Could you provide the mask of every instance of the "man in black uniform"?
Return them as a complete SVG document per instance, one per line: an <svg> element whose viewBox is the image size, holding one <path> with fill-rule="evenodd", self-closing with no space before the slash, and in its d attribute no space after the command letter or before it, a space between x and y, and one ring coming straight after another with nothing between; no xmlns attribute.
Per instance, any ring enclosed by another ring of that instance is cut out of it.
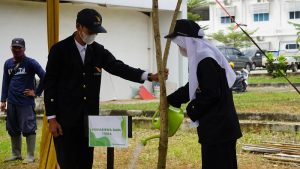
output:
<svg viewBox="0 0 300 169"><path fill-rule="evenodd" d="M171 38L172 41L178 45L182 55L187 57L188 61L189 73L188 83L167 97L168 103L175 107L180 107L182 103L190 102L187 107L187 113L191 120L197 124L197 128L199 143L201 143L202 159L202 169L237 169L236 148L236 140L242 136L240 127L236 111L234 105L231 88L236 78L235 74L226 59L217 48L204 38L204 33L198 24L190 20L183 19L181 20L177 20L174 32L166 36L166 38Z"/></svg>
<svg viewBox="0 0 300 169"><path fill-rule="evenodd" d="M145 72L143 70L131 67L116 59L110 52L97 42L94 42L97 33L106 33L106 31L102 26L102 17L96 10L90 9L83 9L78 13L76 23L77 31L69 37L59 42L52 47L49 54L44 84L45 86L44 97L46 112L49 122L49 128L54 137L54 141L58 162L61 169L91 169L93 164L93 148L88 146L88 115L99 115L99 98L102 68L112 74L134 82L142 83L146 80L153 81L158 81L158 75Z"/></svg>

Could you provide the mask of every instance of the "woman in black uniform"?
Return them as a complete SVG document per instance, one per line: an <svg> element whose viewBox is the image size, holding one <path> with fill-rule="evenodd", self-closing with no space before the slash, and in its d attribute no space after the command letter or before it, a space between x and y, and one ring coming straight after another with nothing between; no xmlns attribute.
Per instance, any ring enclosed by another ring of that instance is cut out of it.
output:
<svg viewBox="0 0 300 169"><path fill-rule="evenodd" d="M175 107L180 107L182 103L190 102L187 107L187 114L193 122L197 124L197 129L199 141L201 145L202 159L202 169L237 169L236 146L236 140L242 136L238 119L233 100L231 88L236 78L235 74L226 59L217 48L204 38L204 33L198 24L190 20L183 19L181 20L177 20L174 32L166 36L165 38L171 38L172 42L176 43L180 49L180 53L188 58L189 75L187 84L168 96L167 98L169 104Z"/></svg>

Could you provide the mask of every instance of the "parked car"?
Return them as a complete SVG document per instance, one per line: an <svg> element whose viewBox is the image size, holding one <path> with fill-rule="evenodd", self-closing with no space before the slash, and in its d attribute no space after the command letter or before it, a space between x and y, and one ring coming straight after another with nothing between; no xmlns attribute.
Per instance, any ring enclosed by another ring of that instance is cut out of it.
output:
<svg viewBox="0 0 300 169"><path fill-rule="evenodd" d="M286 56L284 55L286 60L285 61L284 63L287 65L287 69L290 70L292 70L292 72L297 72L299 64L300 64L299 61L297 61L294 57L290 56ZM275 64L275 65L279 63L277 59L279 55L279 51L266 51L269 52L273 53L273 55L274 59L275 59L273 63Z"/></svg>
<svg viewBox="0 0 300 169"><path fill-rule="evenodd" d="M298 63L296 60L296 59L290 56L285 57L286 60L283 62L287 65L287 69L290 70L292 70L292 72L297 72L298 68L299 61ZM276 60L272 63L276 64L280 63Z"/></svg>
<svg viewBox="0 0 300 169"><path fill-rule="evenodd" d="M222 53L224 55L228 62L233 62L235 66L235 69L240 69L244 68L249 72L250 72L252 65L252 61L249 57L245 57L243 53L238 49L234 47L226 46L217 46L217 47Z"/></svg>
<svg viewBox="0 0 300 169"><path fill-rule="evenodd" d="M273 50L269 50L264 53L268 54L266 53L272 53L275 60L279 55L279 51ZM264 56L262 60L262 63L263 67L266 67L267 62L268 62L266 57Z"/></svg>
<svg viewBox="0 0 300 169"><path fill-rule="evenodd" d="M264 54L259 50L254 48L250 49L248 49L243 51L244 56L250 58L252 61L251 69L254 70L257 68L255 67L265 67L265 64L263 64L263 58L265 58Z"/></svg>
<svg viewBox="0 0 300 169"><path fill-rule="evenodd" d="M300 56L294 56L294 57L299 64L298 65L298 69L300 69Z"/></svg>

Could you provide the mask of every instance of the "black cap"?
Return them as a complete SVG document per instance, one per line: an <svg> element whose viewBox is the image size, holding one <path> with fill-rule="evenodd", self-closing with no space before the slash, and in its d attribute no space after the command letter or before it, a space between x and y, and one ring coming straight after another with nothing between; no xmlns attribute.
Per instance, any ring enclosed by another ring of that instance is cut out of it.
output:
<svg viewBox="0 0 300 169"><path fill-rule="evenodd" d="M104 33L108 32L102 27L102 18L100 14L95 10L94 9L90 9L86 8L78 12L77 17L77 18L76 22L86 27L91 31L97 33Z"/></svg>
<svg viewBox="0 0 300 169"><path fill-rule="evenodd" d="M201 28L198 24L191 20L185 19L181 19L176 21L176 24L173 32L166 36L164 37L167 38L173 38L177 36L193 37L196 38L202 38L202 36L199 36L198 33Z"/></svg>
<svg viewBox="0 0 300 169"><path fill-rule="evenodd" d="M15 38L12 40L11 47L20 47L25 48L25 42L23 38Z"/></svg>

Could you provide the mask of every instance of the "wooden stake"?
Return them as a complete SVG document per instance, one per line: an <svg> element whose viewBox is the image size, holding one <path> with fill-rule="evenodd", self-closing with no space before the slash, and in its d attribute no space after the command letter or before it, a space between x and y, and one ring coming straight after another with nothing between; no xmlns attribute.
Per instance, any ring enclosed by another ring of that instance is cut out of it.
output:
<svg viewBox="0 0 300 169"><path fill-rule="evenodd" d="M160 89L160 122L161 120L160 126L160 130L159 151L158 159L157 168L161 169L165 169L166 167L166 162L168 143L168 128L167 109L166 91L164 73L164 69L162 61L161 43L160 36L159 26L158 7L158 0L153 0L153 5L152 10L153 10L152 14L152 18L154 34L156 51L156 55L157 67L159 75Z"/></svg>
<svg viewBox="0 0 300 169"><path fill-rule="evenodd" d="M295 158L286 156L282 156L268 155L264 155L263 157L269 160L276 161L291 162L296 163L300 163L300 159Z"/></svg>
<svg viewBox="0 0 300 169"><path fill-rule="evenodd" d="M159 169L165 169L166 167L166 163L168 144L168 120L167 111L168 105L166 96L165 71L166 66L169 52L170 44L171 41L169 39L167 40L163 59L162 58L161 44L159 27L158 6L158 0L153 0L152 13L152 18L154 34L155 43L156 51L156 55L157 67L159 75L160 89L160 121L161 123L160 130L159 151L157 167ZM173 17L171 25L169 32L172 32L175 26L176 21L182 1L183 0L178 0L178 1Z"/></svg>
<svg viewBox="0 0 300 169"><path fill-rule="evenodd" d="M173 16L171 24L169 31L169 35L172 31L173 32L176 22L176 21L178 17L180 7L182 3L182 0L178 0ZM166 44L164 52L163 61L163 65L165 69L167 65L167 63L169 52L171 41L168 37Z"/></svg>

